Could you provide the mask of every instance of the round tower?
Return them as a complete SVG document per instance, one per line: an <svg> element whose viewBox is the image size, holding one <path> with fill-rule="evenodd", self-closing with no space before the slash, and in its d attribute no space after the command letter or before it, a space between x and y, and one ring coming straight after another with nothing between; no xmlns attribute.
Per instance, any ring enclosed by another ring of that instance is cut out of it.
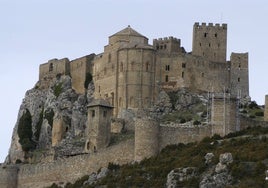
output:
<svg viewBox="0 0 268 188"><path fill-rule="evenodd" d="M268 121L268 95L265 95L265 104L264 117L264 121Z"/></svg>
<svg viewBox="0 0 268 188"><path fill-rule="evenodd" d="M0 187L3 188L10 188L17 187L18 175L18 167L14 165L15 166L8 165L10 166L0 166Z"/></svg>
<svg viewBox="0 0 268 188"><path fill-rule="evenodd" d="M159 149L158 150L159 143L158 139L159 129L159 124L156 120L150 119L137 119L135 123L135 161L140 161L145 158L148 158L157 154Z"/></svg>

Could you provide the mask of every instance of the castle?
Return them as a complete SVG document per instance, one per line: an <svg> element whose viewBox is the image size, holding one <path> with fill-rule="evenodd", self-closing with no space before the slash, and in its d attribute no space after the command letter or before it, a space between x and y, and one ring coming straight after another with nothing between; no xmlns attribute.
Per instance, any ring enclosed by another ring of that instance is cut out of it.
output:
<svg viewBox="0 0 268 188"><path fill-rule="evenodd" d="M215 24L195 23L193 27L193 35L192 52L186 52L182 46L180 39L172 37L154 39L152 45L148 43L148 38L137 32L129 26L109 37L109 42L104 48L104 52L100 54L92 54L71 61L67 58L61 59L53 59L44 64L40 64L39 75L40 89L45 89L49 87L50 79L64 75L69 75L72 79L72 88L79 94L85 94L87 86L87 79L92 76L95 88L94 93L94 100L88 104L85 149L85 153L90 153L89 157L84 155L72 157L63 161L53 161L46 168L39 164L35 166L27 165L20 167L20 171L11 166L5 171L0 171L3 178L0 177L0 185L10 184L9 174L16 174L15 178L19 185L37 186L33 182L46 182L40 179L43 175L50 174L49 178L50 182L73 180L80 176L97 170L102 166L112 162L120 164L126 163L134 160L138 161L156 154L163 148L169 144L186 143L200 140L207 136L218 134L222 136L251 126L247 121L239 116L238 111L239 100L249 101L248 53L231 53L230 61L226 60L227 38L227 24ZM161 91L174 91L185 88L195 93L209 93L211 102L211 112L210 122L200 125L183 126L179 124L162 125L154 118L140 115L144 110L152 108L155 104ZM111 135L111 126L121 124L120 120L125 118L126 109L138 114L134 119L135 141L129 141L116 146L108 147ZM52 134L52 146L56 145L62 140L63 120L59 118L53 123ZM61 174L62 171L68 171L69 166L80 173ZM112 123L111 117L115 119Z"/></svg>

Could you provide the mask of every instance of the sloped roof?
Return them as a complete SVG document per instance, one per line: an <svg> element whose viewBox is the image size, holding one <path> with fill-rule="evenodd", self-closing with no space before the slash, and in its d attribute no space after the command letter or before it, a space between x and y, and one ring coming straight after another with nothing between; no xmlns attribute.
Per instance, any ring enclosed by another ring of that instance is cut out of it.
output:
<svg viewBox="0 0 268 188"><path fill-rule="evenodd" d="M136 31L129 26L124 29L116 33L109 37L115 36L119 36L118 35L122 36L123 35L132 36L145 37L146 39L146 37Z"/></svg>
<svg viewBox="0 0 268 188"><path fill-rule="evenodd" d="M95 99L87 105L87 107L100 106L112 108L114 107L110 105L109 102L103 99Z"/></svg>

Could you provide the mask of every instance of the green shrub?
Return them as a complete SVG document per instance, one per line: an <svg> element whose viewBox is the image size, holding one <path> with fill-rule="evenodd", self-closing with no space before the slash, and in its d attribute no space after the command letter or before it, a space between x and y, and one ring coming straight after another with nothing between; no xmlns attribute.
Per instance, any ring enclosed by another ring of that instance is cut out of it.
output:
<svg viewBox="0 0 268 188"><path fill-rule="evenodd" d="M195 120L193 123L193 125L200 125L201 123L199 120Z"/></svg>
<svg viewBox="0 0 268 188"><path fill-rule="evenodd" d="M63 89L62 84L63 86L63 83L59 83L55 85L53 89L55 97L56 96L57 97L62 93Z"/></svg>
<svg viewBox="0 0 268 188"><path fill-rule="evenodd" d="M180 123L185 123L187 121L183 118L181 118L180 121Z"/></svg>
<svg viewBox="0 0 268 188"><path fill-rule="evenodd" d="M253 101L247 106L251 109L255 108L258 109L259 109L259 107L255 101Z"/></svg>
<svg viewBox="0 0 268 188"><path fill-rule="evenodd" d="M87 73L86 76L86 78L84 84L84 88L87 89L89 84L92 80L92 76L91 73Z"/></svg>
<svg viewBox="0 0 268 188"><path fill-rule="evenodd" d="M255 116L264 116L264 112L262 111L257 111L256 113L255 111Z"/></svg>
<svg viewBox="0 0 268 188"><path fill-rule="evenodd" d="M47 110L45 112L45 119L47 119L50 126L52 127L53 125L54 111L51 109Z"/></svg>
<svg viewBox="0 0 268 188"><path fill-rule="evenodd" d="M33 140L32 139L33 134L32 129L32 117L28 109L26 109L26 112L24 112L19 121L18 128L17 132L19 137L19 143L21 144L23 151L25 151L27 152L36 148L34 147L36 146Z"/></svg>

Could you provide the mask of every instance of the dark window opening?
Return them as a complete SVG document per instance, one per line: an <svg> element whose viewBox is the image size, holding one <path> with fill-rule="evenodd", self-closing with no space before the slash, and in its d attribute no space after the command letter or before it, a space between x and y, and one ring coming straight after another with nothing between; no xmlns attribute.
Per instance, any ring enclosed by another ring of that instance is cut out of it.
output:
<svg viewBox="0 0 268 188"><path fill-rule="evenodd" d="M109 54L108 57L108 63L112 62L111 61L111 54Z"/></svg>
<svg viewBox="0 0 268 188"><path fill-rule="evenodd" d="M107 115L107 111L103 111L103 117L106 117Z"/></svg>
<svg viewBox="0 0 268 188"><path fill-rule="evenodd" d="M96 153L97 151L96 146L94 146L93 152Z"/></svg>
<svg viewBox="0 0 268 188"><path fill-rule="evenodd" d="M146 62L146 72L148 72L149 68L149 62Z"/></svg>
<svg viewBox="0 0 268 188"><path fill-rule="evenodd" d="M170 66L168 65L167 64L165 70L168 71L170 70Z"/></svg>
<svg viewBox="0 0 268 188"><path fill-rule="evenodd" d="M123 63L121 61L120 68L120 72L124 71L123 70Z"/></svg>
<svg viewBox="0 0 268 188"><path fill-rule="evenodd" d="M217 37L217 33L215 33L215 37Z"/></svg>
<svg viewBox="0 0 268 188"><path fill-rule="evenodd" d="M204 77L204 73L202 73L201 76Z"/></svg>
<svg viewBox="0 0 268 188"><path fill-rule="evenodd" d="M53 65L54 67L53 63L50 63L49 68L49 72L53 71Z"/></svg>
<svg viewBox="0 0 268 188"><path fill-rule="evenodd" d="M91 112L91 116L94 117L95 117L95 110L92 110Z"/></svg>
<svg viewBox="0 0 268 188"><path fill-rule="evenodd" d="M163 46L161 44L160 49L163 49Z"/></svg>
<svg viewBox="0 0 268 188"><path fill-rule="evenodd" d="M164 48L165 50L167 47L165 43Z"/></svg>
<svg viewBox="0 0 268 188"><path fill-rule="evenodd" d="M241 68L241 65L240 62L238 67Z"/></svg>
<svg viewBox="0 0 268 188"><path fill-rule="evenodd" d="M99 94L101 90L100 89L100 85L99 88Z"/></svg>
<svg viewBox="0 0 268 188"><path fill-rule="evenodd" d="M91 149L90 148L90 144L91 143L87 142L87 150Z"/></svg>
<svg viewBox="0 0 268 188"><path fill-rule="evenodd" d="M184 72L182 72L182 78L184 78Z"/></svg>
<svg viewBox="0 0 268 188"><path fill-rule="evenodd" d="M186 68L186 63L182 63L182 68Z"/></svg>
<svg viewBox="0 0 268 188"><path fill-rule="evenodd" d="M240 82L240 78L238 78L238 82Z"/></svg>
<svg viewBox="0 0 268 188"><path fill-rule="evenodd" d="M168 75L166 75L165 80L167 83L169 80Z"/></svg>
<svg viewBox="0 0 268 188"><path fill-rule="evenodd" d="M205 56L205 53L203 51L203 56Z"/></svg>
<svg viewBox="0 0 268 188"><path fill-rule="evenodd" d="M68 127L66 127L65 132L68 132Z"/></svg>
<svg viewBox="0 0 268 188"><path fill-rule="evenodd" d="M199 43L200 46L203 46L201 45L203 44Z"/></svg>
<svg viewBox="0 0 268 188"><path fill-rule="evenodd" d="M159 50L159 46L157 44L156 49Z"/></svg>
<svg viewBox="0 0 268 188"><path fill-rule="evenodd" d="M204 37L207 37L207 33L204 33Z"/></svg>
<svg viewBox="0 0 268 188"><path fill-rule="evenodd" d="M211 47L211 44L209 42L209 47Z"/></svg>

